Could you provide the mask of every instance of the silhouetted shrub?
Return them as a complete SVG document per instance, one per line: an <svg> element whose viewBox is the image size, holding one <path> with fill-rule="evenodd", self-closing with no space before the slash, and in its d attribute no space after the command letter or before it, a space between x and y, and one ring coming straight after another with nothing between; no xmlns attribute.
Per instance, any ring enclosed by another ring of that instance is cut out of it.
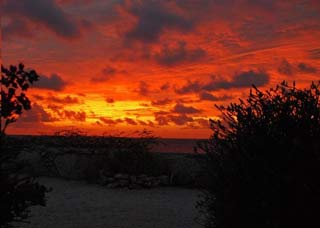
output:
<svg viewBox="0 0 320 228"><path fill-rule="evenodd" d="M207 152L208 169L210 180L207 192L198 204L205 217L205 227L226 228L247 227L271 228L308 227L320 227L319 213L320 209L320 98L319 84L312 83L310 88L301 90L296 88L294 83L292 88L285 81L274 89L263 92L254 87L246 101L242 100L237 104L233 103L226 107L218 107L222 114L222 120L211 120L211 127L214 133L207 143L202 145L202 149Z"/></svg>
<svg viewBox="0 0 320 228"><path fill-rule="evenodd" d="M10 227L10 223L14 221L25 221L28 215L28 208L32 205L45 205L45 194L47 190L45 187L38 184L31 177L22 175L20 171L22 167L16 162L16 158L20 151L15 149L17 147L12 147L6 139L5 135L5 131L8 125L16 121L18 117L22 114L22 111L31 109L31 103L25 93L32 83L38 80L38 76L34 70L25 70L23 64L19 64L19 67L11 66L7 69L1 65L1 81L0 79L1 93L0 120L0 227Z"/></svg>
<svg viewBox="0 0 320 228"><path fill-rule="evenodd" d="M105 169L106 169L112 172L118 172L132 174L141 174L160 175L162 171L161 162L157 155L151 152L151 149L154 144L158 143L156 137L141 137L137 138L113 138L110 140L114 140L113 145L108 157L105 161Z"/></svg>
<svg viewBox="0 0 320 228"><path fill-rule="evenodd" d="M163 174L167 174L168 169L164 161L156 154L151 152L152 146L159 143L158 139L150 134L150 132L143 131L138 137L105 136L99 139L101 148L97 155L101 158L87 168L85 172L88 181L93 181L97 178L99 178L99 174L102 170L106 173L112 174L121 173L131 174L132 175L145 174L157 176Z"/></svg>

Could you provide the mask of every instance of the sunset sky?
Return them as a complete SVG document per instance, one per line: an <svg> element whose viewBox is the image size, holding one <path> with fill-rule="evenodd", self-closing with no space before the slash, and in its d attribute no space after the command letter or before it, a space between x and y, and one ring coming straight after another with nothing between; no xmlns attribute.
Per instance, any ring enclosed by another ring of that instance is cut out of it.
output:
<svg viewBox="0 0 320 228"><path fill-rule="evenodd" d="M214 108L214 104L228 104L248 95L251 84L255 84L263 90L273 87L282 80L295 81L299 87L309 86L310 82L320 80L320 0L315 0L2 0L2 36L1 41L2 61L5 66L22 62L29 68L35 69L40 76L40 80L27 92L34 106L31 111L25 112L17 122L8 127L8 132L18 134L45 134L72 127L82 128L90 134L129 132L146 129L152 131L156 136L182 138L208 138L211 133L208 124L209 118L217 118L219 112Z"/></svg>

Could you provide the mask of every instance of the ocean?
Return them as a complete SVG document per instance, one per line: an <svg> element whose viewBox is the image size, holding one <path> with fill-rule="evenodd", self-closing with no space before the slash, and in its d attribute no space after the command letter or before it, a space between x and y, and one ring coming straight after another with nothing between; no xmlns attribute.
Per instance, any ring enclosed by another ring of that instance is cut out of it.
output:
<svg viewBox="0 0 320 228"><path fill-rule="evenodd" d="M166 138L162 138L160 139L159 140L159 144L154 146L152 150L153 152L168 153L189 153L202 152L198 149L196 149L198 141L203 141L206 139L178 139Z"/></svg>

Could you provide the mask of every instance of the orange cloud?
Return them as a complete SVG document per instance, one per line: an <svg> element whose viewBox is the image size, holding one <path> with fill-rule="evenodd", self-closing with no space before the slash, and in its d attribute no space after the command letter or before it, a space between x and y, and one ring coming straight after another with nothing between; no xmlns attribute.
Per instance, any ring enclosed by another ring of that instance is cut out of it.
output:
<svg viewBox="0 0 320 228"><path fill-rule="evenodd" d="M76 125L87 130L91 134L100 134L106 131L114 132L115 128L120 131L132 131L150 128L158 135L165 137L208 137L212 131L208 128L208 120L219 115L213 104L224 105L248 96L250 86L254 84L263 89L272 87L283 80L295 81L300 88L306 86L312 81L319 80L320 58L320 1L230 0L219 1L197 0L150 1L145 0L111 1L89 0L33 0L22 2L15 0L5 0L2 28L2 60L5 65L16 64L21 61L27 66L41 72L41 79L27 92L35 105L32 111L24 113L18 123L9 127L12 133L39 133L39 129L48 131Z"/></svg>

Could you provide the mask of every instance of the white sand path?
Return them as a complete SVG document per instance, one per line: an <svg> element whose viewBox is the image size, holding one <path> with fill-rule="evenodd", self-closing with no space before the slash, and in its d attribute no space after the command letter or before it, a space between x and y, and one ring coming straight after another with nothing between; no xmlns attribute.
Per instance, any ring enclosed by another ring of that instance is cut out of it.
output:
<svg viewBox="0 0 320 228"><path fill-rule="evenodd" d="M19 225L19 227L26 228L128 228L198 228L202 227L194 220L198 213L195 207L197 199L200 191L189 189L166 187L151 189L134 190L120 189L108 189L102 186L92 185L77 181L70 181L52 178L41 178L39 182L54 189L49 193L46 207L33 207L30 220L32 223Z"/></svg>

